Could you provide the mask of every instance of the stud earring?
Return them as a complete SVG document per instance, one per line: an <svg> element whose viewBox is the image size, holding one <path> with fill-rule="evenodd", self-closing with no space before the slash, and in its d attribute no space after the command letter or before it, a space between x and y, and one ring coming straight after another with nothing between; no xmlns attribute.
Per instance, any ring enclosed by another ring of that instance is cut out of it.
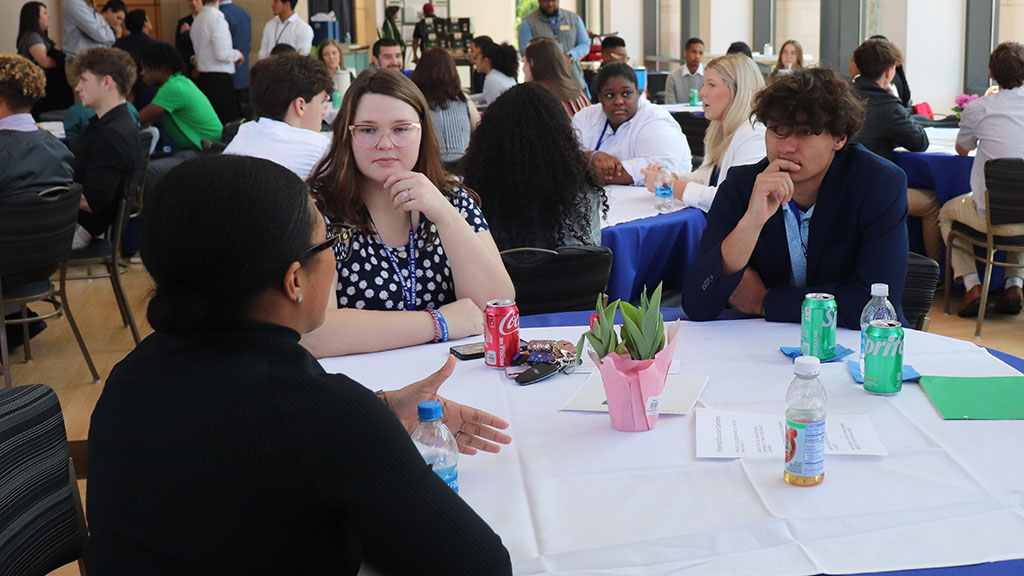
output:
<svg viewBox="0 0 1024 576"><path fill-rule="evenodd" d="M296 298L296 303L301 303L302 301L302 296L300 293Z"/></svg>

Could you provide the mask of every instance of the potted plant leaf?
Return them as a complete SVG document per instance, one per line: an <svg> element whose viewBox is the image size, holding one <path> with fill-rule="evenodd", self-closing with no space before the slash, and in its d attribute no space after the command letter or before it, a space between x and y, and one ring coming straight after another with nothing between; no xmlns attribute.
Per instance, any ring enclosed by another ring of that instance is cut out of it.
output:
<svg viewBox="0 0 1024 576"><path fill-rule="evenodd" d="M652 429L657 422L661 397L671 364L679 323L673 323L666 338L663 316L660 311L662 287L660 283L649 300L644 287L639 308L618 300L606 306L602 306L603 296L599 294L590 330L582 335L577 346L577 363L585 340L590 344L588 352L600 371L606 394L607 403L613 428L622 431L643 431ZM614 329L615 308L622 311L623 322L618 335Z"/></svg>

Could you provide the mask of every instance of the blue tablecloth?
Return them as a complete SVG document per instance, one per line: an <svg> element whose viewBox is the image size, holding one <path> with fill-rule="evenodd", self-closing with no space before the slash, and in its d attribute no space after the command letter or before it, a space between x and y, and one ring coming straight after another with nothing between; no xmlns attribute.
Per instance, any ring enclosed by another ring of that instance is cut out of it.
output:
<svg viewBox="0 0 1024 576"><path fill-rule="evenodd" d="M687 208L674 212L623 223L602 229L602 245L611 249L613 254L612 265L607 292L611 300L620 299L628 301L638 299L645 284L649 292L655 288L660 280L664 282L664 290L672 289L681 290L685 273L694 260L701 235L706 225L704 212L694 208Z"/></svg>
<svg viewBox="0 0 1024 576"><path fill-rule="evenodd" d="M906 152L895 152L894 163L903 169L907 176L909 188L935 189L941 205L953 198L971 191L970 176L974 158L950 154Z"/></svg>

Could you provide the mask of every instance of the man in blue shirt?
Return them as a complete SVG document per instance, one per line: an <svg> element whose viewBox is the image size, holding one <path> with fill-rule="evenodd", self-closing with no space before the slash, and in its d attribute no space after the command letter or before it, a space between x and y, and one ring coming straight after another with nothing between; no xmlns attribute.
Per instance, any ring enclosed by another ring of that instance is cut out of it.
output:
<svg viewBox="0 0 1024 576"><path fill-rule="evenodd" d="M733 168L715 196L695 261L685 277L683 307L691 320L712 320L728 305L742 313L761 316L770 321L798 322L805 293L826 292L836 296L840 325L858 330L861 311L870 298L871 283L888 283L890 297L901 319L900 303L908 261L906 176L900 168L850 141L864 122L865 107L848 84L828 68L804 69L776 80L756 96L753 114L767 127L766 142L767 158L757 164Z"/></svg>
<svg viewBox="0 0 1024 576"><path fill-rule="evenodd" d="M251 16L244 8L235 4L230 0L222 0L219 4L219 8L228 25L232 41L232 47L243 53L244 61L241 66L236 66L232 78L238 99L239 109L243 118L249 116L248 92L249 82L249 57L251 49Z"/></svg>
<svg viewBox="0 0 1024 576"><path fill-rule="evenodd" d="M535 37L551 37L559 44L569 64L572 75L580 85L581 89L587 89L581 66L579 61L589 53L590 41L583 21L577 14L559 8L559 0L540 0L538 9L523 17L518 32L519 51L522 56L530 40Z"/></svg>

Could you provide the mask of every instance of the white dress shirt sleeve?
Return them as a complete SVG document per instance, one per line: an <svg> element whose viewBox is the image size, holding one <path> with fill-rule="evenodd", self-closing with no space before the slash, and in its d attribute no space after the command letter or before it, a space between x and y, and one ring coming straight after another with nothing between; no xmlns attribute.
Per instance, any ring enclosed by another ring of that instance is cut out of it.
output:
<svg viewBox="0 0 1024 576"><path fill-rule="evenodd" d="M258 53L258 59L261 59L269 57L274 45L273 31L274 23L280 21L275 17L266 23L264 28L259 52Z"/></svg>
<svg viewBox="0 0 1024 576"><path fill-rule="evenodd" d="M723 157L720 167L717 185L711 187L710 182L713 170L713 166L703 166L697 171L690 174L681 175L680 179L688 180L682 199L685 206L698 208L705 212L709 211L717 191L717 186L724 182L731 167L757 163L766 156L764 137L765 133L763 125L759 124L753 127L749 124L744 124L734 133L728 149Z"/></svg>
<svg viewBox="0 0 1024 576"><path fill-rule="evenodd" d="M300 20L296 33L296 45L294 46L299 53L303 55L309 55L311 52L314 35L312 27L306 23Z"/></svg>
<svg viewBox="0 0 1024 576"><path fill-rule="evenodd" d="M229 27L225 19L222 16L213 23L213 29L211 37L211 44L215 60L219 62L233 64L244 57L240 51L233 48Z"/></svg>

